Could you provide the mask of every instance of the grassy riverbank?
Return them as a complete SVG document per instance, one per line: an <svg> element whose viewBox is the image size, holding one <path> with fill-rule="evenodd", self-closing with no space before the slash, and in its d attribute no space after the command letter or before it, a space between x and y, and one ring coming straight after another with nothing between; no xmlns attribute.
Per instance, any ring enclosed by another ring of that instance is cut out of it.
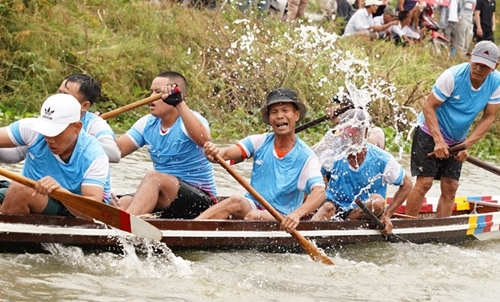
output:
<svg viewBox="0 0 500 302"><path fill-rule="evenodd" d="M399 147L407 138L407 132L437 76L448 67L461 62L462 58L433 53L431 49L422 46L401 48L390 43L360 39L339 39L336 34L338 30L334 23L301 21L290 24L271 16L262 19L243 15L226 2L221 9L212 11L186 8L170 3L155 4L161 1L100 1L43 0L39 1L8 1L0 4L1 25L0 30L0 118L6 123L37 113L40 103L50 94L55 92L62 79L71 73L80 72L90 74L102 83L104 99L94 107L105 112L148 96L150 82L158 72L170 69L183 73L190 83L188 101L191 107L204 115L211 122L212 134L216 140L233 141L248 134L266 130L260 119L259 108L267 92L282 85L299 91L299 96L309 107L305 122L323 115L325 107L349 82L370 94L370 110L376 123L385 128L387 134L401 133L396 142ZM477 156L495 155L500 147L495 138L500 132L500 124L496 122L486 140L473 150ZM140 108L109 121L115 129L126 129L138 118L147 112L147 108ZM303 132L301 136L309 143L315 143L330 125L326 123ZM310 10L317 11L317 7L312 3Z"/></svg>

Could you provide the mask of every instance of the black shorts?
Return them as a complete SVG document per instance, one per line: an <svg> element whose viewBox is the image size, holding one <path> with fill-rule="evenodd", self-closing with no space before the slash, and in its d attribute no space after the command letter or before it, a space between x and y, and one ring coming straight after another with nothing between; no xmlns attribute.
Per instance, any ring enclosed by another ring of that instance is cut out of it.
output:
<svg viewBox="0 0 500 302"><path fill-rule="evenodd" d="M443 177L453 179L458 181L461 174L462 162L458 161L452 156L445 159L438 159L434 157L428 158L426 154L433 152L435 144L433 138L418 127L417 127L414 133L413 138L411 154L411 170L412 176L434 177L434 179L439 180Z"/></svg>
<svg viewBox="0 0 500 302"><path fill-rule="evenodd" d="M207 209L216 203L216 197L179 179L179 189L177 195L168 208L162 209L155 209L155 211L162 211L161 218L166 218L171 219L175 218L186 219L193 219L198 216Z"/></svg>

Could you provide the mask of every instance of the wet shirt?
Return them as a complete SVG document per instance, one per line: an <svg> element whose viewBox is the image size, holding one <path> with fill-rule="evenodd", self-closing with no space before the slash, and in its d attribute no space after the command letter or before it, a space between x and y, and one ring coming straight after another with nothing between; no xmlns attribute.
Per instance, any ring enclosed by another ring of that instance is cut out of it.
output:
<svg viewBox="0 0 500 302"><path fill-rule="evenodd" d="M279 158L274 149L274 133L265 133L267 134L253 135L241 140L238 144L243 150L243 158L249 158L253 156L254 160L251 177L251 184L275 209L284 214L288 215L303 204L304 193L310 194L313 188L317 186L325 187L320 170L320 165L317 157L311 149L301 140L296 135L296 141L294 147L283 157ZM258 204L254 197L248 193L244 196Z"/></svg>
<svg viewBox="0 0 500 302"><path fill-rule="evenodd" d="M53 154L47 144L43 135L31 130L37 120L33 118L21 120L13 123L7 128L7 132L12 142L19 146L28 146L27 155L22 174L27 177L37 181L46 176L50 176L59 183L62 187L75 194L81 195L81 186L100 186L104 189L103 201L109 204L110 198L110 172L108 158L105 152L97 139L84 131L80 131L74 150L67 163L62 160L58 155Z"/></svg>
<svg viewBox="0 0 500 302"><path fill-rule="evenodd" d="M470 127L479 113L489 104L496 104L500 103L500 72L495 70L486 78L479 89L473 88L470 78L470 63L462 63L448 69L439 76L434 85L432 94L443 103L436 109L436 113L441 133L446 143L449 145L460 143L465 140ZM430 131L427 126L423 112L420 112L417 119L418 124L423 131L430 135Z"/></svg>
<svg viewBox="0 0 500 302"><path fill-rule="evenodd" d="M149 114L138 120L126 134L129 136L138 148L145 146L147 147L155 170L159 172L175 176L187 183L206 192L216 196L216 191L213 170L213 165L206 157L202 146L197 145L189 136L180 116L173 125L164 133L163 133L160 119ZM207 120L197 113L193 112L195 115L203 124L208 129L208 124Z"/></svg>
<svg viewBox="0 0 500 302"><path fill-rule="evenodd" d="M390 184L398 186L402 185L405 173L402 167L391 154L369 143L366 143L367 152L364 160L357 169L353 168L345 157L334 162L330 170L322 168L323 176L330 176L326 191L326 198L339 204L342 209L356 208L355 200L357 198L363 201L368 201L370 194L379 194L384 197L386 196L387 184Z"/></svg>

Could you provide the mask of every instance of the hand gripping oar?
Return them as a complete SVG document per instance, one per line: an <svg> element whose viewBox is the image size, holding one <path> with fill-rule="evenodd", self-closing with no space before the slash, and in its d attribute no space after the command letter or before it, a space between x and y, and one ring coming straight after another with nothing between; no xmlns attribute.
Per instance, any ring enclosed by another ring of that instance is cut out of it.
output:
<svg viewBox="0 0 500 302"><path fill-rule="evenodd" d="M94 219L116 228L133 234L139 237L157 240L161 240L162 234L160 230L146 221L119 209L101 202L96 201L90 198L70 193L59 189L57 189L48 195L62 203L68 208L77 210ZM31 188L35 188L36 181L0 167L0 175L27 186Z"/></svg>
<svg viewBox="0 0 500 302"><path fill-rule="evenodd" d="M365 214L369 216L369 217L377 226L380 230L384 230L385 226L375 215L372 211L368 209L364 203L360 200L356 198L355 202L358 206ZM402 237L395 234L390 234L388 235L382 235L386 238L385 239L395 243L400 242L410 243L411 242Z"/></svg>
<svg viewBox="0 0 500 302"><path fill-rule="evenodd" d="M219 155L217 154L215 158L221 166L239 182L271 215L279 222L283 220L282 216L239 174ZM314 261L320 261L324 264L334 265L334 262L317 248L313 243L308 240L297 231L293 230L290 234L294 237Z"/></svg>

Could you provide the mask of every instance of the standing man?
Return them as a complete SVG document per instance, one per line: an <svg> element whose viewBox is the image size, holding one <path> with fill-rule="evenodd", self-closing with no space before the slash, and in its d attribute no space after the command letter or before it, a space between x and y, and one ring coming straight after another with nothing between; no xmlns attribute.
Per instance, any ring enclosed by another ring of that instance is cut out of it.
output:
<svg viewBox="0 0 500 302"><path fill-rule="evenodd" d="M191 219L197 216L216 202L216 192L213 174L213 164L208 161L203 150L203 145L211 139L207 120L189 108L185 101L187 90L187 81L181 74L171 71L166 71L156 76L151 85L151 94L162 93L162 99L150 103L150 114L139 119L126 134L116 139L123 158L143 146L147 146L155 170L147 172L136 192L133 196L127 195L119 199L119 206L130 214L139 215L162 210L162 218L180 218Z"/></svg>
<svg viewBox="0 0 500 302"><path fill-rule="evenodd" d="M413 137L411 160L411 167L412 175L417 177L415 185L407 201L406 214L414 216L418 215L426 194L431 187L434 179L441 180L441 194L436 213L437 217L451 216L453 210L455 195L458 188L462 165L468 156L467 150L461 151L456 155L449 155L448 147L463 143L468 149L485 135L491 125L500 106L500 73L496 70L498 66L499 48L492 41L483 41L476 44L474 48L469 62L454 66L445 71L438 77L431 93L427 98L417 119L418 126ZM467 137L469 129L477 116L482 111L482 117ZM430 158L426 157L429 152L434 152L436 157Z"/></svg>
<svg viewBox="0 0 500 302"><path fill-rule="evenodd" d="M487 40L494 42L495 20L495 16L496 4L495 0L477 0L477 4L474 13L474 35L477 42Z"/></svg>
<svg viewBox="0 0 500 302"><path fill-rule="evenodd" d="M474 13L476 5L476 0L459 0L458 5L459 9L459 13L458 18L459 20L457 32L457 46L461 54L465 57L469 50L472 39L472 33L474 21Z"/></svg>
<svg viewBox="0 0 500 302"><path fill-rule="evenodd" d="M8 188L0 189L0 198L3 202L0 211L5 214L25 214L68 215L83 216L77 212L69 212L62 203L47 195L55 190L61 188L70 192L108 203L110 199L109 174L109 161L104 150L97 140L83 130L80 118L81 105L74 97L68 94L56 94L48 98L43 104L38 119L32 118L23 119L13 123L7 127L0 128L0 148L11 148L17 146L27 146L27 156L22 175L37 181L34 189L13 181Z"/></svg>
<svg viewBox="0 0 500 302"><path fill-rule="evenodd" d="M296 92L287 88L280 88L269 92L266 104L262 109L262 120L273 128L274 132L250 136L227 148L220 150L212 143L206 143L205 152L212 161L214 155L218 154L225 160L234 160L239 162L250 157L254 157L251 179L251 186L261 194L284 218L281 224L281 229L290 232L297 227L301 218L305 215L317 209L325 197L325 188L320 171L320 167L317 156L313 152L295 133L295 124L303 118L306 112L306 106L298 100ZM245 196L234 195L220 202L200 215L196 219L227 219L231 217L235 219L258 220L276 220L251 194L246 192ZM304 201L304 193L308 195Z"/></svg>

